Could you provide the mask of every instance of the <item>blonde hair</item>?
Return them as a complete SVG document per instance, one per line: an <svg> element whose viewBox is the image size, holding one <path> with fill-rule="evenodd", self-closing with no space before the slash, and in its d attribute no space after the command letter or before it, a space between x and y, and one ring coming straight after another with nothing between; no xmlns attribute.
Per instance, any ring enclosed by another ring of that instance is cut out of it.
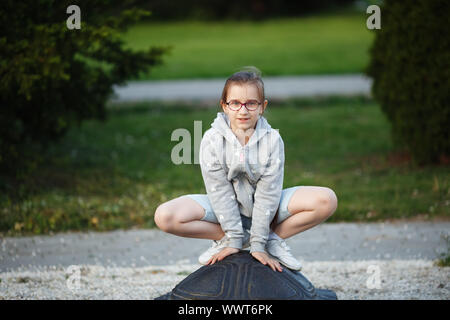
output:
<svg viewBox="0 0 450 320"><path fill-rule="evenodd" d="M262 98L261 102L265 100L264 85L261 76L261 71L257 68L253 66L245 66L240 71L235 73L226 80L222 93L221 99L221 103L225 103L226 101L229 87L233 84L239 84L237 85L247 84L247 83L256 85L258 89L261 98Z"/></svg>

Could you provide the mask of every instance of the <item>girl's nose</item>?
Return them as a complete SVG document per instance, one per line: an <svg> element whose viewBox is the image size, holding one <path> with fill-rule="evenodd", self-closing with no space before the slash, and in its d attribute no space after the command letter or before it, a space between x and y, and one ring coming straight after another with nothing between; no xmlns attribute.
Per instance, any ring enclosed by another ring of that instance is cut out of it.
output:
<svg viewBox="0 0 450 320"><path fill-rule="evenodd" d="M250 114L247 112L244 113L243 111L243 113L239 113L237 117L238 118L250 118Z"/></svg>
<svg viewBox="0 0 450 320"><path fill-rule="evenodd" d="M248 115L249 113L247 109L245 108L247 107L242 106L240 110L239 109L239 114L244 115Z"/></svg>

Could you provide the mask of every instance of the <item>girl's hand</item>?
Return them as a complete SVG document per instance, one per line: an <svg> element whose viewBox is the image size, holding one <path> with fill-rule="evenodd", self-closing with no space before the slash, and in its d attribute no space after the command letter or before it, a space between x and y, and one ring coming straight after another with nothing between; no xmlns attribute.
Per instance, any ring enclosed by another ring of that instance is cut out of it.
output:
<svg viewBox="0 0 450 320"><path fill-rule="evenodd" d="M277 271L282 272L282 268L279 262L269 257L266 252L252 252L251 255L260 262L264 265L268 265L273 271Z"/></svg>
<svg viewBox="0 0 450 320"><path fill-rule="evenodd" d="M211 265L218 261L220 261L224 259L226 257L232 254L238 253L239 251L239 249L235 248L227 247L223 249L218 253L212 256L208 262L207 261L206 265Z"/></svg>

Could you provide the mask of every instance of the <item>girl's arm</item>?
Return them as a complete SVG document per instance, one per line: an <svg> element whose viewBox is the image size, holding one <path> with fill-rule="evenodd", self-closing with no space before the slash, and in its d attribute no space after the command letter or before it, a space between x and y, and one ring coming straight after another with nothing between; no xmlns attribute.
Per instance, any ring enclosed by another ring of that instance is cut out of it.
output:
<svg viewBox="0 0 450 320"><path fill-rule="evenodd" d="M207 194L214 212L223 230L229 241L228 247L240 249L242 248L243 231L239 208L237 202L232 184L227 178L225 171L220 162L214 149L213 131L207 130L201 140L199 157L201 170Z"/></svg>
<svg viewBox="0 0 450 320"><path fill-rule="evenodd" d="M272 130L269 143L271 152L264 172L257 183L254 198L254 205L252 215L252 222L250 242L250 252L263 252L267 241L270 229L270 225L275 215L279 205L282 191L284 175L284 164L285 160L284 151L284 144L282 138L276 130Z"/></svg>

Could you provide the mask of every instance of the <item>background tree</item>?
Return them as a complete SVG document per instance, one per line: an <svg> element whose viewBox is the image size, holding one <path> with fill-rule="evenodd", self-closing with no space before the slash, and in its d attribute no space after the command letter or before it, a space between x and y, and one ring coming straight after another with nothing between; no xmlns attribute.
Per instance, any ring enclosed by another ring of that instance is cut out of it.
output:
<svg viewBox="0 0 450 320"><path fill-rule="evenodd" d="M375 30L376 36L371 52L371 61L366 73L373 78L373 94L392 125L392 136L397 147L405 148L419 164L447 162L450 154L450 89L450 38L448 34L450 3L445 0L416 0L407 2L391 0L385 0L381 12L381 30Z"/></svg>
<svg viewBox="0 0 450 320"><path fill-rule="evenodd" d="M232 20L247 19L258 20L267 18L296 16L319 12L327 10L335 10L350 5L355 0L305 0L301 1L295 0L250 0L246 1L238 0L196 0L192 1L178 0L173 0L169 1L163 0L140 0L140 4L145 8L155 13L154 18L160 20L177 20L190 19L213 20L221 20L228 19Z"/></svg>
<svg viewBox="0 0 450 320"><path fill-rule="evenodd" d="M131 25L151 13L134 7L135 0L90 0L72 1L49 0L23 1L5 0L0 2L0 176L22 176L38 162L40 151L46 146L63 136L70 126L90 118L105 119L105 104L113 91L111 86L120 84L157 64L162 63L162 56L169 48L154 47L146 51L134 51L124 48L120 34ZM81 29L68 30L66 21L69 16L66 12L68 5L78 5L81 10Z"/></svg>

